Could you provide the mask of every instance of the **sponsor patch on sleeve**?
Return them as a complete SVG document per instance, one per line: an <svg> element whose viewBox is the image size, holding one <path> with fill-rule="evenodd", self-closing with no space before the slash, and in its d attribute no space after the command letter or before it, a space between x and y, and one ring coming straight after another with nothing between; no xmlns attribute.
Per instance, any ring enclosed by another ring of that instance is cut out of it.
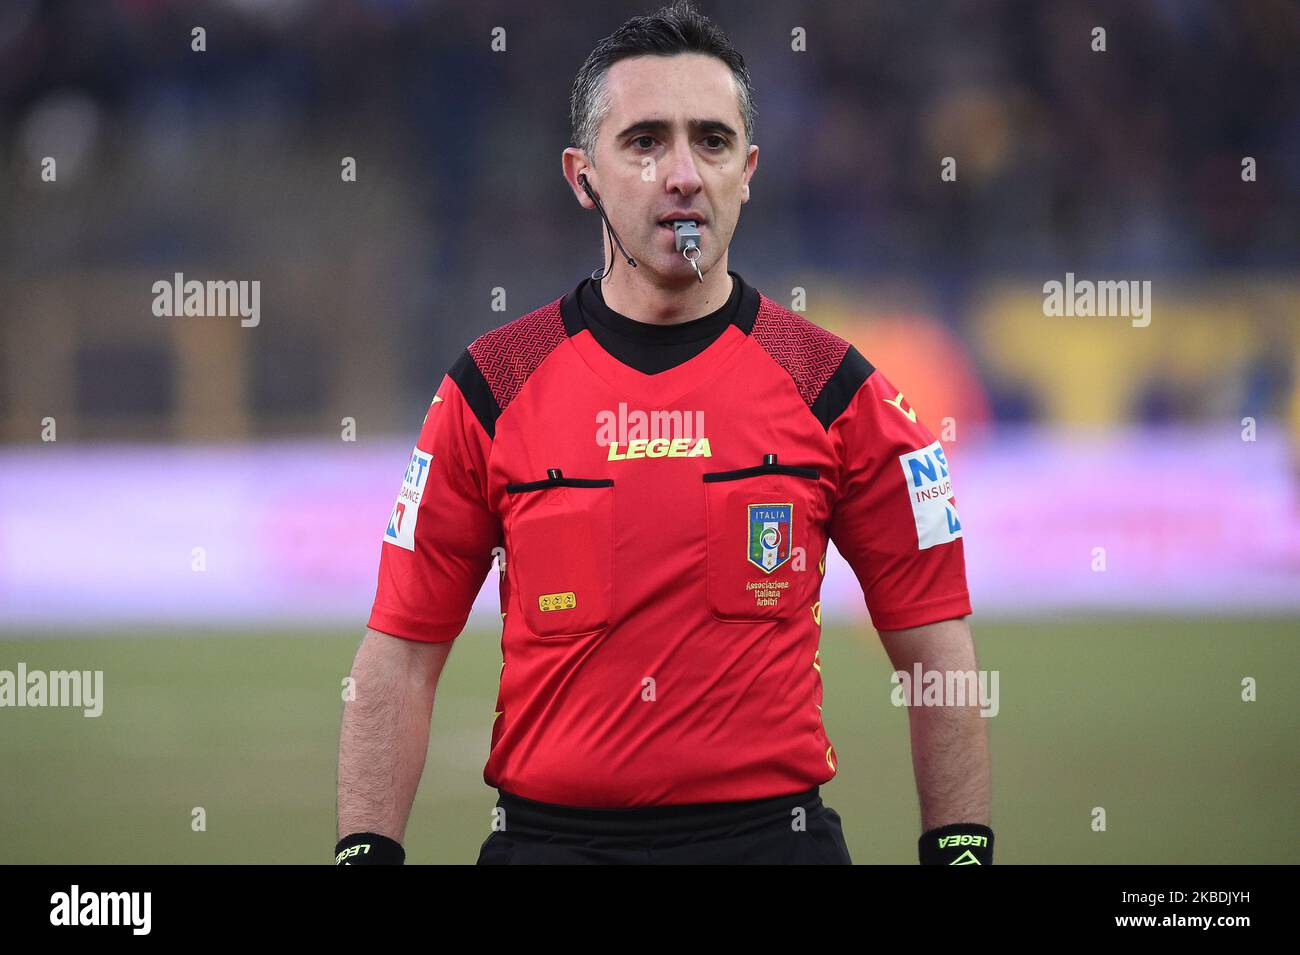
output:
<svg viewBox="0 0 1300 955"><path fill-rule="evenodd" d="M899 458L903 471L917 530L918 549L923 550L939 544L950 542L963 535L949 475L949 468L940 442L936 441L929 446L903 454Z"/></svg>
<svg viewBox="0 0 1300 955"><path fill-rule="evenodd" d="M385 541L415 552L414 536L422 494L426 484L432 456L416 448L413 452L384 536Z"/></svg>

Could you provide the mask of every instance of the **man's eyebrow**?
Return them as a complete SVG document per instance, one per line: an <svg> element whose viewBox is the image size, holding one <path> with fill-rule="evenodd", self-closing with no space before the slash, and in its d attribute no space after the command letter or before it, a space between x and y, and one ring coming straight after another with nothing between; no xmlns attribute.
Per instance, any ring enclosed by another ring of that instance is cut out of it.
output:
<svg viewBox="0 0 1300 955"><path fill-rule="evenodd" d="M671 125L668 121L660 119L646 119L635 122L617 133L616 138L621 140L635 133L655 133L662 134L669 131ZM726 123L719 120L705 119L695 119L689 121L689 125L695 132L709 132L724 133L734 138L738 135L736 131Z"/></svg>

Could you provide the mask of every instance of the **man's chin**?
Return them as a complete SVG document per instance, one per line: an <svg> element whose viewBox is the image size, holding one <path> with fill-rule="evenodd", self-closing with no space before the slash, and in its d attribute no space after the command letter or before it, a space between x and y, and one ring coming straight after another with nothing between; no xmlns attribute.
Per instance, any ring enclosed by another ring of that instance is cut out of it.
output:
<svg viewBox="0 0 1300 955"><path fill-rule="evenodd" d="M654 254L643 259L637 258L639 267L646 263L653 263L654 271L663 278L674 281L699 281L694 267L682 254L670 246L669 250L655 250ZM708 267L702 258L699 262L701 272L707 276Z"/></svg>
<svg viewBox="0 0 1300 955"><path fill-rule="evenodd" d="M675 259L661 264L659 268L655 269L655 274L660 280L659 284L669 286L688 289L694 284L698 284L699 280L693 267L678 254ZM701 269L703 273L707 275L707 270Z"/></svg>

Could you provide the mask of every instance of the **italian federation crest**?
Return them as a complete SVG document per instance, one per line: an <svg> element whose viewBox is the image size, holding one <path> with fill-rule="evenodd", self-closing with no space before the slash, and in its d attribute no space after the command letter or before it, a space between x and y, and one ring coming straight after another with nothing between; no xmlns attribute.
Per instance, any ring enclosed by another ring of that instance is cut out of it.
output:
<svg viewBox="0 0 1300 955"><path fill-rule="evenodd" d="M792 543L792 503L773 504L748 504L748 561L766 573L770 573L779 568L790 559Z"/></svg>

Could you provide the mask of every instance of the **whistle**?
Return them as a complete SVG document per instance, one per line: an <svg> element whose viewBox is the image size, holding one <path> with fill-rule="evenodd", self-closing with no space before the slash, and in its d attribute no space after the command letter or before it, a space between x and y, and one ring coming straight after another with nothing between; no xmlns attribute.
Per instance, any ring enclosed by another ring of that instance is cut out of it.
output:
<svg viewBox="0 0 1300 955"><path fill-rule="evenodd" d="M673 220L672 224L675 234L676 251L681 252L694 269L701 283L704 280L699 268L697 262L701 252L699 243L701 236L695 220ZM693 249L694 255L690 254Z"/></svg>

